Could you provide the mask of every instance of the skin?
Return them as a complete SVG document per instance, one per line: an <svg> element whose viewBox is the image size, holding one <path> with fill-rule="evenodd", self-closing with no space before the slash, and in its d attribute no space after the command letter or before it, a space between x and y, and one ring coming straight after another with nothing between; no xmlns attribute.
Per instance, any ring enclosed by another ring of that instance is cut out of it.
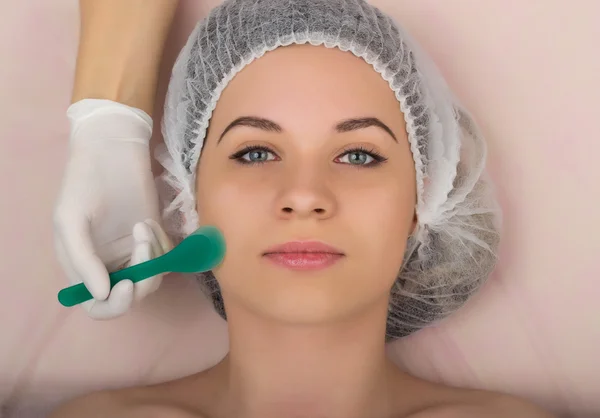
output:
<svg viewBox="0 0 600 418"><path fill-rule="evenodd" d="M131 417L135 416L268 418L273 417L383 418L400 417L427 418L478 417L550 417L530 404L503 395L443 387L407 375L386 357L384 338L389 291L401 265L406 240L415 227L415 177L414 166L399 105L389 86L368 64L348 53L310 45L281 48L248 65L226 88L214 112L199 167L197 187L198 209L202 224L214 224L223 231L229 248L224 263L214 272L221 286L228 316L230 352L218 365L204 372L162 385L100 393L76 401L54 417L75 417L77 410L98 411L98 416ZM338 263L322 271L305 272L291 271L269 263L262 255L270 246L294 240L320 240L341 250L345 255ZM388 128L352 123L353 129L336 129L342 121L375 117ZM277 130L265 122L226 129L240 117L258 117L278 124ZM253 165L242 164L234 157L268 161ZM264 147L257 154L239 153L248 146ZM368 164L375 153L386 159L380 164ZM359 146L363 151L348 153Z"/></svg>
<svg viewBox="0 0 600 418"><path fill-rule="evenodd" d="M81 22L80 39L72 98L73 103L86 98L111 100L144 110L147 114L152 115L156 93L159 68L165 44L179 0L80 0L80 14Z"/></svg>

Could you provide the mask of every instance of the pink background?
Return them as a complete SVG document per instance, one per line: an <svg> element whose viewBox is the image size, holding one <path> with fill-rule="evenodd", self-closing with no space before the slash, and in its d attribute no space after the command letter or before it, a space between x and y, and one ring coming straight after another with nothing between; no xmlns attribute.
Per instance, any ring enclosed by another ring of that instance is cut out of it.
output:
<svg viewBox="0 0 600 418"><path fill-rule="evenodd" d="M501 264L490 283L468 306L441 326L396 343L392 350L397 360L416 374L453 384L499 390L526 396L568 416L600 415L600 287L598 205L600 201L600 142L598 138L600 91L600 2L593 0L453 0L381 0L373 2L392 14L415 35L434 58L459 96L479 121L490 143L490 166L506 214ZM194 285L180 278L167 279L161 290L128 316L109 322L93 322L79 310L63 310L56 301L56 292L66 284L53 252L51 213L66 157L68 128L64 114L69 102L78 34L77 0L0 2L0 200L0 279L3 283L0 310L0 417L38 417L58 402L76 394L98 388L154 382L195 372L219 360L227 348L225 324L215 315ZM167 71L195 22L219 1L182 1L165 62L161 95L165 92Z"/></svg>

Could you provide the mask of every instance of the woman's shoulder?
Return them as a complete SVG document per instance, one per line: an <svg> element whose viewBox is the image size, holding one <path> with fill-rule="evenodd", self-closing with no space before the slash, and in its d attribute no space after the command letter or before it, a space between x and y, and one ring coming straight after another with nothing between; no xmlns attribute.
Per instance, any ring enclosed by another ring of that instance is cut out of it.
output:
<svg viewBox="0 0 600 418"><path fill-rule="evenodd" d="M507 395L486 392L472 391L464 391L459 395L457 395L456 400L447 402L423 409L408 416L408 418L507 418L511 417L528 418L552 418L555 416L533 404L521 399Z"/></svg>
<svg viewBox="0 0 600 418"><path fill-rule="evenodd" d="M202 414L187 407L153 398L151 389L137 388L139 389L129 389L99 392L77 398L65 404L52 413L49 418L102 418L106 417L119 418L205 418Z"/></svg>

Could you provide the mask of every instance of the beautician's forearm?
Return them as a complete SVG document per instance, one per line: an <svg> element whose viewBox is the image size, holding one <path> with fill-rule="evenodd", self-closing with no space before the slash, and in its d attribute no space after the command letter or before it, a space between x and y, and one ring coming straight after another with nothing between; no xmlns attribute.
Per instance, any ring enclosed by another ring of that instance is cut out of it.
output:
<svg viewBox="0 0 600 418"><path fill-rule="evenodd" d="M141 109L151 115L154 105L159 69L164 47L173 19L178 0L80 0L81 25L79 46L72 102L87 98L108 99Z"/></svg>

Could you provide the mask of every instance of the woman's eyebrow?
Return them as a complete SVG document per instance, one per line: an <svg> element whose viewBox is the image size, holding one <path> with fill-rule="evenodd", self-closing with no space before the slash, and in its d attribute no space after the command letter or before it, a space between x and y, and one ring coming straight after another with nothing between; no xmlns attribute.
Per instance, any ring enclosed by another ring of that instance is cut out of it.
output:
<svg viewBox="0 0 600 418"><path fill-rule="evenodd" d="M236 119L227 126L221 135L217 143L220 143L223 138L226 134L228 132L234 128L240 126L244 126L256 128L264 131L271 132L279 133L283 132L282 127L276 123L270 120L258 117L248 116L244 116Z"/></svg>
<svg viewBox="0 0 600 418"><path fill-rule="evenodd" d="M251 116L245 116L236 119L228 125L218 139L217 144L219 144L225 135L231 130L236 127L243 126L255 128L268 132L282 133L284 130L280 125L273 121L263 118ZM335 130L340 133L344 133L372 127L376 127L382 129L392 137L397 143L397 138L389 127L377 118L371 117L365 118L355 118L342 121L335 126Z"/></svg>
<svg viewBox="0 0 600 418"><path fill-rule="evenodd" d="M393 138L395 142L398 142L396 137L390 128L380 120L378 118L370 117L366 117L368 118L350 119L341 122L336 125L336 131L342 133L349 132L357 130L364 129L371 127L376 127L382 129L386 132Z"/></svg>

